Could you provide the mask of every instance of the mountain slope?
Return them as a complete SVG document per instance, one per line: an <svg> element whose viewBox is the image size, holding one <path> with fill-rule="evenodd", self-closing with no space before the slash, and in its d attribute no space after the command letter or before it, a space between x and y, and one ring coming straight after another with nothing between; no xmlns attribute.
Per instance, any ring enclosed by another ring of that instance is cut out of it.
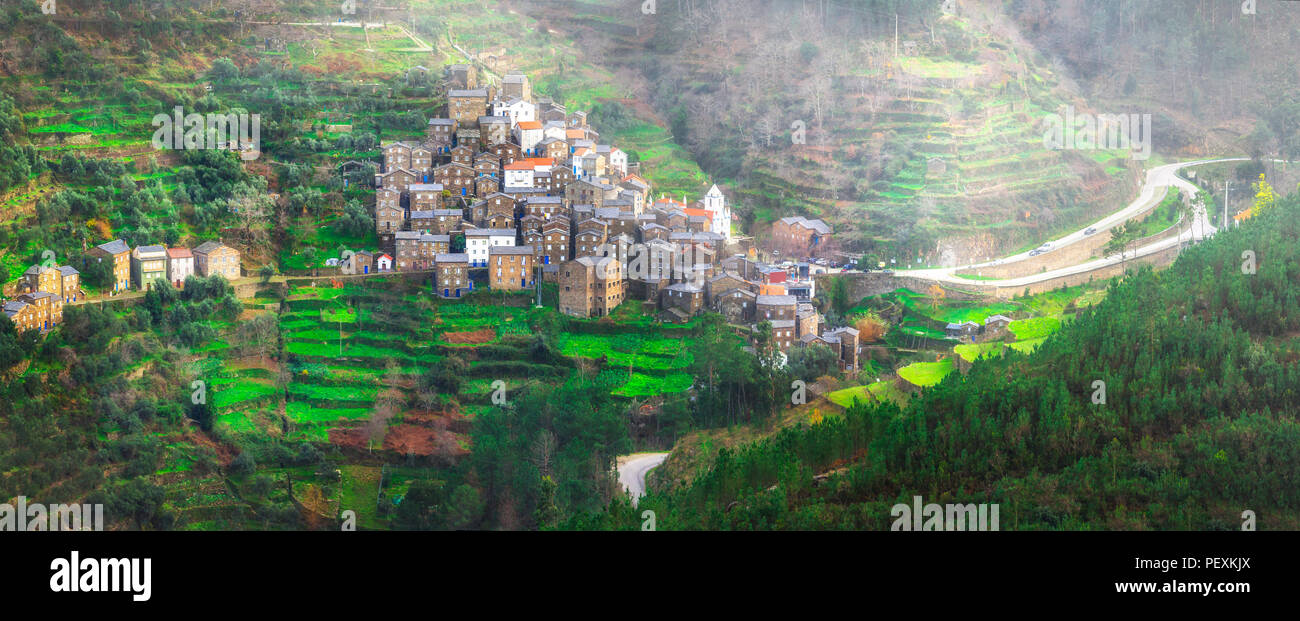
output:
<svg viewBox="0 0 1300 621"><path fill-rule="evenodd" d="M1245 509L1261 515L1261 529L1295 529L1300 498L1294 482L1300 477L1300 399L1300 249L1292 242L1300 232L1300 196L1293 195L1275 210L1187 251L1170 269L1158 273L1144 269L1111 286L1105 301L1084 311L1030 355L1013 354L977 362L966 376L955 373L899 408L892 404L860 404L822 423L796 428L738 449L720 451L711 470L688 483L642 498L636 510L656 510L659 529L889 529L891 506L920 494L930 503L999 503L1003 529L1235 529ZM638 516L618 503L607 514L573 525L597 528L636 528ZM1242 249L1252 250L1260 260L1256 274L1242 273Z"/></svg>

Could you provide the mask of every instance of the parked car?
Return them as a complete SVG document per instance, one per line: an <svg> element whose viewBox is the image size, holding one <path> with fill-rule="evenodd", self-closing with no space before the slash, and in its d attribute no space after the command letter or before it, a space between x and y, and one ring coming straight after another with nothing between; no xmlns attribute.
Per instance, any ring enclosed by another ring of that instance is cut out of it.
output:
<svg viewBox="0 0 1300 621"><path fill-rule="evenodd" d="M1095 234L1096 232L1096 228L1094 227L1089 227L1084 232L1085 236L1089 236Z"/></svg>
<svg viewBox="0 0 1300 621"><path fill-rule="evenodd" d="M1034 257L1039 255L1043 253L1044 252L1040 249L1036 249L1029 252L1029 257Z"/></svg>

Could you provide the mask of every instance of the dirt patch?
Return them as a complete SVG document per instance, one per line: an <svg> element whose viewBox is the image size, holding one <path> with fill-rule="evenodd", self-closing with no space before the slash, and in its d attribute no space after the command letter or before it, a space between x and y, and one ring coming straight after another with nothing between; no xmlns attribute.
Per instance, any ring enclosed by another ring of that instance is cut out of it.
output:
<svg viewBox="0 0 1300 621"><path fill-rule="evenodd" d="M250 369L262 369L270 372L274 374L280 372L280 367L278 363L272 359L268 358L264 358L253 355L226 361L225 365L227 369L235 371Z"/></svg>
<svg viewBox="0 0 1300 621"><path fill-rule="evenodd" d="M478 330L463 332L448 332L443 334L442 337L445 342L451 344L482 344L491 342L496 339L497 335L496 330L492 328L483 328Z"/></svg>
<svg viewBox="0 0 1300 621"><path fill-rule="evenodd" d="M228 466L233 460L235 455L235 451L231 446L218 442L208 435L197 430L195 426L186 431L183 440L191 443L195 446L212 450L215 454L218 462L222 467Z"/></svg>
<svg viewBox="0 0 1300 621"><path fill-rule="evenodd" d="M409 424L441 430L447 430L460 434L469 434L471 420L458 411L449 411L439 412L427 410L413 410L405 413L403 421Z"/></svg>
<svg viewBox="0 0 1300 621"><path fill-rule="evenodd" d="M364 451L368 449L368 439L365 427L338 427L336 428L330 428L327 433L331 444L344 448L355 449Z"/></svg>
<svg viewBox="0 0 1300 621"><path fill-rule="evenodd" d="M404 424L391 427L384 439L383 448L403 455L412 454L421 456L438 455L451 457L468 454L468 451L461 447L457 435L449 431L413 425Z"/></svg>

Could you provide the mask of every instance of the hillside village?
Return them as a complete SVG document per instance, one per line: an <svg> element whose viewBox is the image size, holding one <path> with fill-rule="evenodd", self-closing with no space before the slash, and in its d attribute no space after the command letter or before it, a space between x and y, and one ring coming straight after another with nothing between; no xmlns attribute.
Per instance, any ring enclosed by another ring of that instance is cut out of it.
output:
<svg viewBox="0 0 1300 621"><path fill-rule="evenodd" d="M648 16L633 3L520 0L357 0L355 15L326 0L61 1L53 14L26 0L0 13L9 44L0 55L0 308L0 501L103 504L106 530L645 530L644 512L657 512L659 530L890 530L892 505L934 494L936 502L1001 504L1004 530L1234 530L1243 507L1259 512L1262 530L1297 527L1291 470L1300 343L1295 136L1282 132L1299 74L1276 77L1264 62L1224 71L1199 55L1293 48L1294 21L1261 11L1259 45L1218 45L1248 21L1207 5L1190 12L1153 0L1141 19L1082 0L1022 12L996 2L902 3L872 13L850 3L669 3ZM1151 112L1150 162L1132 159L1132 149L1050 148L1035 126L1073 108L1095 116ZM1137 47L1164 50L1178 81L1144 67L1078 66L1084 49L1127 58ZM227 143L177 140L190 118L261 128ZM1145 33L1128 42L1096 34L1119 22ZM1226 108L1204 97L1208 91L1255 94Z"/></svg>
<svg viewBox="0 0 1300 621"><path fill-rule="evenodd" d="M106 264L112 275L110 289L103 294L109 298L133 290L148 291L158 279L167 281L177 288L183 288L186 280L192 276L211 277L217 275L231 282L241 277L240 251L217 241L206 241L193 248L176 247L168 248L162 245L149 245L132 248L120 238L88 249L86 260ZM48 331L62 322L64 304L90 302L81 284L81 271L72 265L36 264L25 270L16 288L20 295L3 302L4 314L21 330Z"/></svg>
<svg viewBox="0 0 1300 621"><path fill-rule="evenodd" d="M479 80L476 65L452 63L443 69L447 116L429 119L424 140L382 142L382 172L375 173L374 223L380 247L347 253L326 263L343 274L362 275L417 271L431 272L431 289L441 298L456 299L486 285L489 290L523 292L548 282L559 288L558 308L567 315L586 318L606 316L624 302L640 303L664 322L683 323L708 310L756 333L760 322L770 322L772 340L783 353L795 344L851 342L839 356L846 370L856 368L856 330L848 328L822 333L824 322L813 306L815 262L832 245L832 229L824 222L792 215L775 222L763 250L772 257L805 258L772 266L759 261L751 240L739 237L726 196L716 184L695 201L658 194L623 150L602 141L582 110L569 111L549 97L535 97L527 75L509 71L499 84ZM80 266L43 263L27 268L3 310L18 328L46 331L61 323L64 305L102 301L130 291L147 291L158 278L182 289L189 276L242 278L240 250L219 241L206 241L193 248L144 245L134 248L119 238L91 248ZM90 260L109 265L111 285L96 299L82 289L80 276Z"/></svg>
<svg viewBox="0 0 1300 621"><path fill-rule="evenodd" d="M841 356L847 369L857 365L856 330L821 333L822 322L811 303L815 290L807 261L774 268L748 256L736 235L730 205L716 184L695 202L656 194L635 163L617 145L603 144L584 111L571 111L548 97L534 97L527 75L508 72L499 85L480 81L475 65L451 64L444 69L448 116L429 120L424 140L383 142L383 169L375 176L375 225L380 248L357 252L340 260L345 274L432 269L435 294L454 299L476 289L474 274L484 274L490 290L524 291L549 282L559 287L559 311L574 317L605 317L623 302L643 303L665 322L681 323L706 310L721 313L732 323L756 330L758 322L770 322L774 341L783 349L817 340L830 343L853 342ZM812 258L829 245L833 232L824 221L787 216L776 224L769 251L777 255Z"/></svg>

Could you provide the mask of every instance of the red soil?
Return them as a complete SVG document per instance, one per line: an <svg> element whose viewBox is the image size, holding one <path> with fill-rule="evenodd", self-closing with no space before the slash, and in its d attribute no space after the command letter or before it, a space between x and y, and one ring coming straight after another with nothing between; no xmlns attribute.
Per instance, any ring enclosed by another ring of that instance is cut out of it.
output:
<svg viewBox="0 0 1300 621"><path fill-rule="evenodd" d="M482 344L491 342L498 336L494 328L483 328L478 330L465 332L449 332L442 335L444 341L451 344Z"/></svg>

